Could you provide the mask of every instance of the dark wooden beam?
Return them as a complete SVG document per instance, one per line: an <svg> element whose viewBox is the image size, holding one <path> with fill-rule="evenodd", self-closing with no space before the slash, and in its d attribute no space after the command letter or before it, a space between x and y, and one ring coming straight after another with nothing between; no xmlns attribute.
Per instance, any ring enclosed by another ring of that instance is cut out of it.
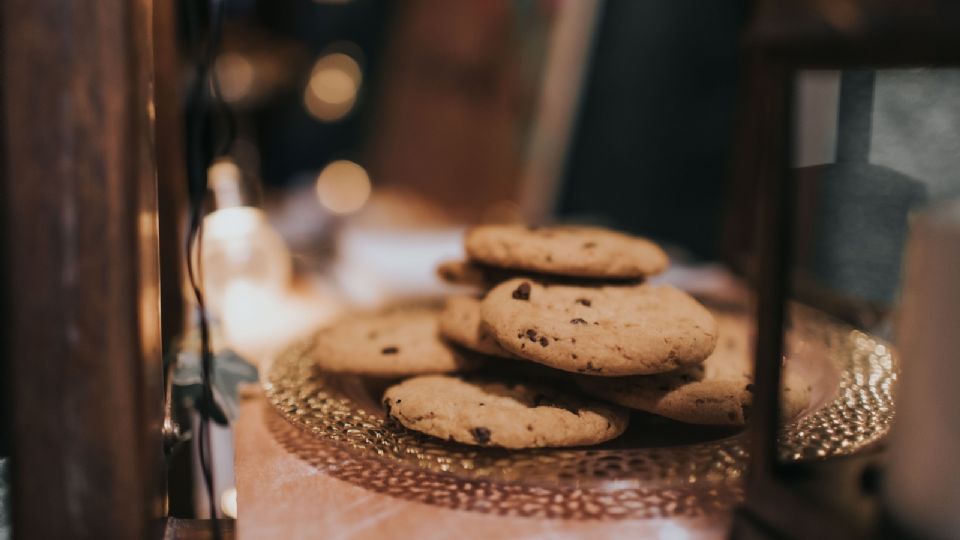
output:
<svg viewBox="0 0 960 540"><path fill-rule="evenodd" d="M5 0L0 6L4 27L0 35L0 78L3 82L2 123L2 242L4 320L7 330L1 353L8 359L7 389L11 397L13 533L20 538L159 538L164 505L160 433L161 383L156 171L153 144L153 0L101 0L97 2L62 2L55 0Z"/></svg>
<svg viewBox="0 0 960 540"><path fill-rule="evenodd" d="M187 208L186 179L184 149L184 129L180 94L180 60L177 48L176 21L176 1L156 2L154 17L154 81L156 120L155 126L156 140L156 155L160 240L161 282L161 304L163 348L166 353L173 340L183 330L184 314L183 289Z"/></svg>
<svg viewBox="0 0 960 540"><path fill-rule="evenodd" d="M792 176L788 172L791 140L789 134L792 79L790 72L759 57L754 65L758 72L755 81L756 113L766 120L756 125L755 140L758 160L755 165L759 178L759 218L757 227L758 249L755 288L757 296L756 320L757 330L754 364L755 387L753 409L749 423L750 445L750 474L747 480L748 498L770 478L776 474L780 408L781 365L787 302L789 298L795 201Z"/></svg>
<svg viewBox="0 0 960 540"><path fill-rule="evenodd" d="M782 61L807 68L846 69L857 67L912 67L931 64L960 66L960 35L955 28L960 17L960 3L953 0L757 0L754 18L746 35L748 44L765 50Z"/></svg>

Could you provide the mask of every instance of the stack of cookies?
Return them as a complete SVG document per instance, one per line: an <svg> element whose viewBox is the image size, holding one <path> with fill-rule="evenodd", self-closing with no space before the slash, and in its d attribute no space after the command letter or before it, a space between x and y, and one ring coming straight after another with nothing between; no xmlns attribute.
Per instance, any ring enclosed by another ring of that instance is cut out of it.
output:
<svg viewBox="0 0 960 540"><path fill-rule="evenodd" d="M441 311L426 309L355 316L317 333L314 354L322 370L408 378L386 389L382 400L388 416L410 429L458 443L520 448L594 445L616 437L626 430L632 408L692 424L744 425L752 399L747 334L736 319L715 316L688 294L668 285L652 285L646 279L665 270L669 260L661 248L649 240L599 228L563 227L482 226L469 230L464 241L468 260L445 263L437 271L448 282L477 287L479 295L450 297ZM797 415L809 402L809 388L788 376L783 399L787 415Z"/></svg>

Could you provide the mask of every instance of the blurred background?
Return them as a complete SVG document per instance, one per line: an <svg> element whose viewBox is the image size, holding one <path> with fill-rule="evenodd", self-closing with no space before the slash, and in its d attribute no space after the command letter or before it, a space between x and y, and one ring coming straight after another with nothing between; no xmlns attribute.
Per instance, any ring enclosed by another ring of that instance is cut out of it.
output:
<svg viewBox="0 0 960 540"><path fill-rule="evenodd" d="M403 206L410 218L452 223L557 219L598 222L668 240L699 258L715 256L718 226L733 135L738 31L745 11L726 2L566 2L550 0L434 2L324 1L285 0L270 2L230 1L223 50L215 65L223 90L239 122L239 135L232 156L244 174L255 178L268 206L294 212L283 205L297 192L319 189L312 224L284 224L289 234L323 230L326 216L362 213L380 205ZM677 209L689 210L687 220L670 219ZM372 193L358 187L370 183Z"/></svg>
<svg viewBox="0 0 960 540"><path fill-rule="evenodd" d="M573 222L603 225L648 236L666 244L677 262L707 262L720 259L735 130L738 36L746 14L744 3L659 0L645 2L532 0L451 2L423 0L399 3L377 1L237 0L228 3L222 50L214 64L222 92L236 120L237 136L228 159L210 171L217 212L209 220L207 280L215 301L240 306L231 317L251 307L249 286L242 302L230 300L228 273L236 279L236 262L263 284L285 280L293 272L299 286L323 290L350 303L373 305L398 295L422 295L438 288L432 269L439 260L461 257L460 236L468 224ZM239 229L262 239L242 262L240 243L231 240ZM182 43L184 88L190 84L192 61L190 43ZM181 26L187 34L193 23L181 4ZM246 218L234 207L255 207L259 218ZM278 249L290 256L269 256Z"/></svg>

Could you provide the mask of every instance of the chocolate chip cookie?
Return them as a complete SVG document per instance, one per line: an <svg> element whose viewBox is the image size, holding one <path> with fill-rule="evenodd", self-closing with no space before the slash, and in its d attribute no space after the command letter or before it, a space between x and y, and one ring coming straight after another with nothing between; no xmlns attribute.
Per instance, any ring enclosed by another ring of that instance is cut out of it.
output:
<svg viewBox="0 0 960 540"><path fill-rule="evenodd" d="M586 393L612 402L688 423L711 425L742 426L748 420L752 401L752 358L750 354L749 335L745 321L720 316L720 340L716 350L702 365L663 374L617 378L581 377L576 380ZM810 384L787 366L784 389L781 397L783 416L788 420L796 418L810 405Z"/></svg>
<svg viewBox="0 0 960 540"><path fill-rule="evenodd" d="M504 357L513 357L513 355L502 348L493 337L490 331L482 322L480 316L480 300L469 296L457 296L448 298L445 307L440 316L440 335L456 344L473 351L489 355Z"/></svg>
<svg viewBox="0 0 960 540"><path fill-rule="evenodd" d="M318 366L324 371L381 376L397 376L413 374L450 372L474 367L475 360L467 358L438 337L439 318L437 310L424 308L352 315L317 332L314 337L313 355Z"/></svg>
<svg viewBox="0 0 960 540"><path fill-rule="evenodd" d="M662 249L650 240L596 227L576 227L572 226L532 228L513 225L486 225L469 229L465 237L465 248L470 259L496 267L576 277L608 279L636 279L658 274L668 266L668 257Z"/></svg>
<svg viewBox="0 0 960 540"><path fill-rule="evenodd" d="M383 403L388 415L407 428L442 439L473 445L513 448L564 447L596 444L617 437L627 428L628 414L620 408L569 395L562 395L549 388L508 379L471 378L437 375L426 375L409 379L387 389L383 397Z"/></svg>
<svg viewBox="0 0 960 540"><path fill-rule="evenodd" d="M604 376L617 376L660 373L699 364L713 351L717 338L717 324L710 312L686 293L667 285L656 286L648 284L595 286L547 285L521 278L504 282L488 292L481 304L481 319L502 348L517 356L565 371Z"/></svg>

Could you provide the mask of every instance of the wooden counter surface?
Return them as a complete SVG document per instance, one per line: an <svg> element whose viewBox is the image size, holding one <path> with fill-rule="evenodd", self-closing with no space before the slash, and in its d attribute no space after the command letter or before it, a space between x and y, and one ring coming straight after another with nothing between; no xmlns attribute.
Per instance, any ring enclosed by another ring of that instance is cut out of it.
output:
<svg viewBox="0 0 960 540"><path fill-rule="evenodd" d="M587 539L612 538L687 540L723 538L729 525L728 517L719 518L591 521L571 521L501 516L468 511L452 510L391 497L337 479L285 450L270 428L270 422L286 422L271 411L261 395L244 400L240 419L236 425L236 478L238 494L238 512L237 533L240 540L321 538L330 539L374 539L411 538L422 540L436 538L478 539L513 538Z"/></svg>

